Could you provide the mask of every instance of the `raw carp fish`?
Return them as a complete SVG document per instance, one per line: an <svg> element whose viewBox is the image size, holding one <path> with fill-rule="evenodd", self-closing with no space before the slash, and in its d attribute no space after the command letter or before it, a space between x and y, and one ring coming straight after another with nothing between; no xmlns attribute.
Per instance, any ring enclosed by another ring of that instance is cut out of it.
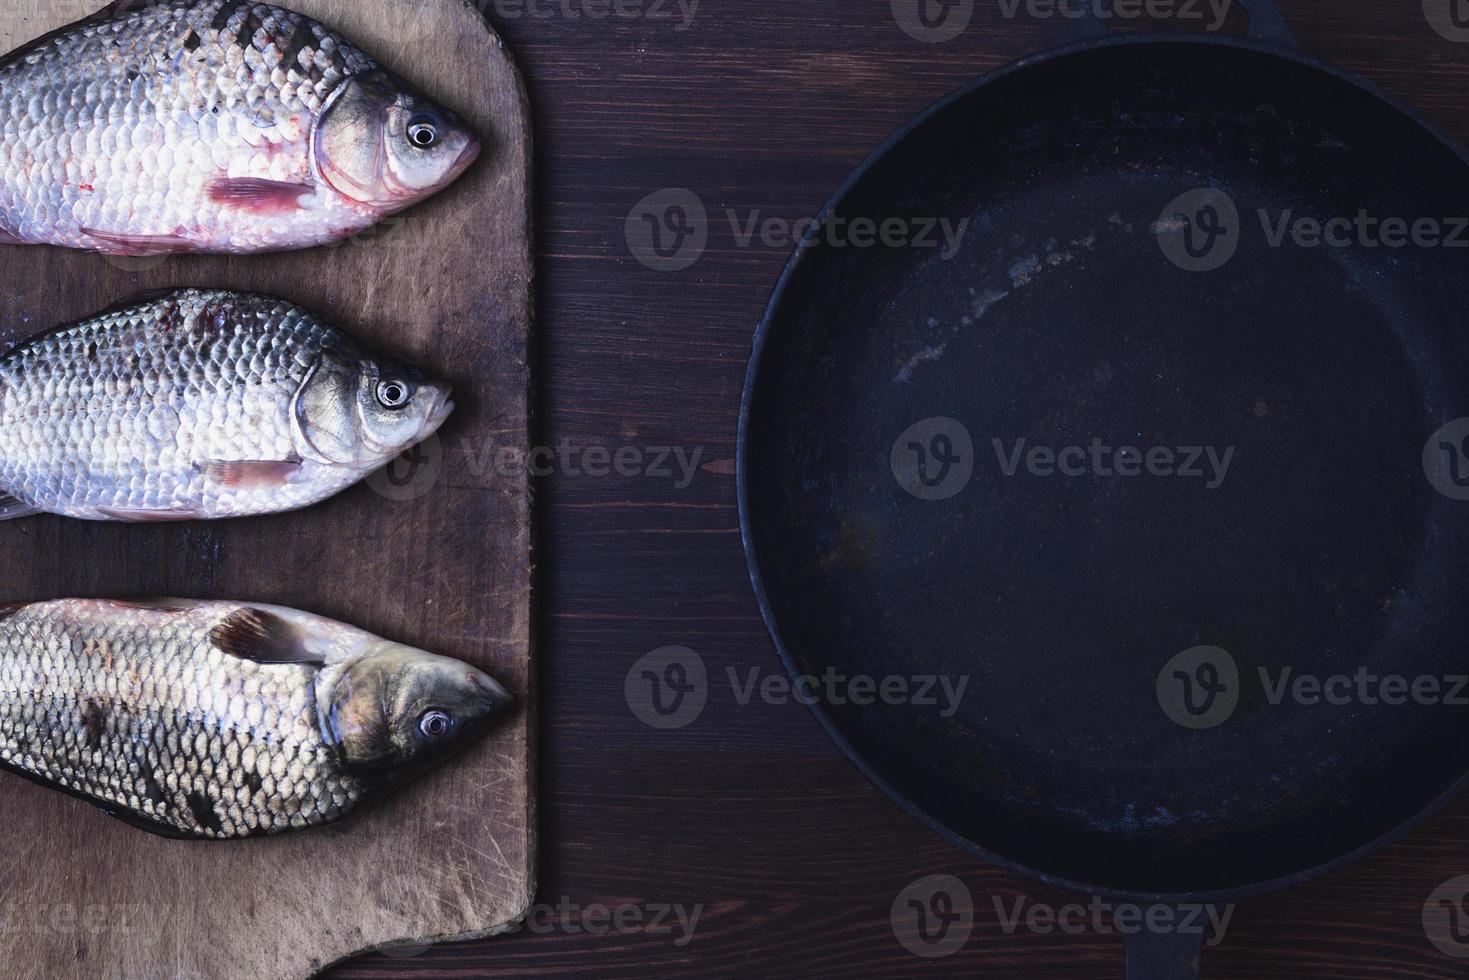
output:
<svg viewBox="0 0 1469 980"><path fill-rule="evenodd" d="M346 238L444 189L461 175L480 153L479 139L454 114L423 96L331 29L304 16L273 6L239 0L120 0L96 15L31 43L0 60L0 242L64 246L122 255L198 252L244 253L305 248Z"/></svg>
<svg viewBox="0 0 1469 980"><path fill-rule="evenodd" d="M449 388L402 364L366 353L353 340L283 299L231 292L183 290L102 314L23 343L0 359L0 520L45 512L86 520L144 522L224 518L282 512L306 507L351 486L437 431L453 410Z"/></svg>
<svg viewBox="0 0 1469 980"><path fill-rule="evenodd" d="M0 767L85 800L142 829L174 838L229 839L268 835L326 824L472 743L511 708L514 699L492 678L467 664L404 646L322 617L278 607L227 602L65 600L0 608Z"/></svg>

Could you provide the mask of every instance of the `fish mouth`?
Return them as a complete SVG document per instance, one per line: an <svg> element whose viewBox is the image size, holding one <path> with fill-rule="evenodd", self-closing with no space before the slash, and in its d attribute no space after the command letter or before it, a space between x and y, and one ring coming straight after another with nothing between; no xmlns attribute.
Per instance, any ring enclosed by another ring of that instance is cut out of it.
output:
<svg viewBox="0 0 1469 980"><path fill-rule="evenodd" d="M471 669L469 676L469 683L479 695L477 716L482 724L488 724L509 711L515 705L515 698L504 686L482 671Z"/></svg>
<svg viewBox="0 0 1469 980"><path fill-rule="evenodd" d="M480 139L475 134L468 134L468 142L466 146L450 169L445 179L445 185L455 182L478 159L483 149L483 145Z"/></svg>
<svg viewBox="0 0 1469 980"><path fill-rule="evenodd" d="M438 396L438 402L427 415L420 433L420 438L425 439L437 432L452 414L456 407L450 391L445 391Z"/></svg>

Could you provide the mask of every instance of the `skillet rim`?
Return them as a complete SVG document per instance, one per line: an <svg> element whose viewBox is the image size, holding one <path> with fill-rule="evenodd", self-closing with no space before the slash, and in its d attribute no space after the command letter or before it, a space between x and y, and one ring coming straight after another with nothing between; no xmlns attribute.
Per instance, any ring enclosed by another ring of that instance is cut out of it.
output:
<svg viewBox="0 0 1469 980"><path fill-rule="evenodd" d="M750 514L749 461L751 415L767 347L786 294L808 253L820 247L824 223L882 160L941 113L1005 78L1072 57L1112 48L1170 45L1222 48L1274 57L1324 74L1382 103L1413 123L1452 153L1469 172L1469 153L1413 107L1370 82L1316 58L1293 45L1241 37L1135 33L1112 35L1065 44L1007 63L963 85L924 109L881 143L836 189L783 269L754 336L741 399L736 450L736 484L741 543L762 621L792 682L803 675L783 640L767 592L756 551ZM986 862L1045 885L1077 893L1145 904L1224 903L1286 889L1323 877L1366 858L1403 839L1469 789L1469 763L1444 793L1399 825L1354 850L1287 875L1227 888L1192 892L1146 892L1078 880L1048 872L1007 857L967 837L926 812L881 775L853 747L821 702L813 701L807 706L838 749L870 782L917 821L945 839Z"/></svg>

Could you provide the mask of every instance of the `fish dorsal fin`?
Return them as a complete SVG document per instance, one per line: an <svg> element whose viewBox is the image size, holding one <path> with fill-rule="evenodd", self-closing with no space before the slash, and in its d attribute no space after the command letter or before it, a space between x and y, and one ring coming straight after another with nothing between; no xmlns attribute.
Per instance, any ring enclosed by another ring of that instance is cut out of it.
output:
<svg viewBox="0 0 1469 980"><path fill-rule="evenodd" d="M195 600L151 596L147 597L111 600L113 605L136 610L167 612L184 612L196 609L202 605L201 601Z"/></svg>
<svg viewBox="0 0 1469 980"><path fill-rule="evenodd" d="M105 309L87 318L88 320L111 314L125 311L175 296L179 296L189 293L188 289L169 287L164 288L150 289L136 291L113 303Z"/></svg>
<svg viewBox="0 0 1469 980"><path fill-rule="evenodd" d="M156 4L156 0L113 0L87 20L92 21L105 21L124 16L129 13L144 10Z"/></svg>
<svg viewBox="0 0 1469 980"><path fill-rule="evenodd" d="M67 24L25 43L0 57L0 68L18 63L58 38L72 33L81 27L103 23L126 16L131 13L146 10L157 5L157 0L113 0L99 11L74 23Z"/></svg>
<svg viewBox="0 0 1469 980"><path fill-rule="evenodd" d="M261 664L302 664L320 666L324 664L323 657L307 649L300 631L292 624L275 613L256 608L247 607L236 610L212 628L210 638L217 649L226 654Z"/></svg>

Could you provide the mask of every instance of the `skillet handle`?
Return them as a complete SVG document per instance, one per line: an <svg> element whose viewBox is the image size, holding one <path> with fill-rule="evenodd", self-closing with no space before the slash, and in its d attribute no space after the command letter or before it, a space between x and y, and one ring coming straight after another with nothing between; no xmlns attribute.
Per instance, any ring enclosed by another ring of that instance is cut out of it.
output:
<svg viewBox="0 0 1469 980"><path fill-rule="evenodd" d="M1204 938L1203 933L1180 933L1158 934L1143 930L1126 936L1126 980L1199 980L1200 974L1199 964Z"/></svg>
<svg viewBox="0 0 1469 980"><path fill-rule="evenodd" d="M1275 0L1229 0L1243 8L1250 18L1248 37L1258 42L1299 50L1302 46L1275 5ZM1065 30L1065 41L1077 41L1107 35L1109 31L1107 19L1098 15L1098 8L1111 10L1113 0L1093 0L1082 5L1083 15L1069 22Z"/></svg>

